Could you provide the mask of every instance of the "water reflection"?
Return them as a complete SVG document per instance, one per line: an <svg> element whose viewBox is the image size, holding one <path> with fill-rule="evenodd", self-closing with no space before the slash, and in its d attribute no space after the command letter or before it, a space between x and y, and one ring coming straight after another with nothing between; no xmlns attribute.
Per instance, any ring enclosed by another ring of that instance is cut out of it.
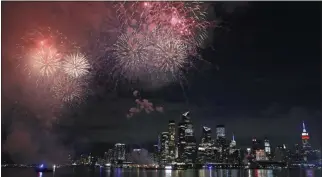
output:
<svg viewBox="0 0 322 177"><path fill-rule="evenodd" d="M306 177L314 177L314 171L311 169L307 170L306 171Z"/></svg>
<svg viewBox="0 0 322 177"><path fill-rule="evenodd" d="M187 170L160 170L126 169L95 169L79 168L75 169L67 168L64 169L62 168L57 170L53 173L35 173L33 169L2 169L2 173L1 176L8 177L19 177L17 176L26 177L322 177L321 170L316 170L312 169L306 170L295 170L297 169L289 170L233 170L217 169Z"/></svg>

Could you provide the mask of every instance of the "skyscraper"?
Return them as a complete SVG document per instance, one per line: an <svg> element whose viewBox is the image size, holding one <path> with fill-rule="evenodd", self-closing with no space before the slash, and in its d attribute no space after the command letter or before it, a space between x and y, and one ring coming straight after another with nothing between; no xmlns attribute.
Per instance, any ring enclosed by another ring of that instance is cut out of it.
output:
<svg viewBox="0 0 322 177"><path fill-rule="evenodd" d="M223 125L217 125L216 129L217 139L221 138L225 138L225 126Z"/></svg>
<svg viewBox="0 0 322 177"><path fill-rule="evenodd" d="M264 148L265 152L267 155L271 154L271 150L270 143L267 137L266 139L265 137L264 142Z"/></svg>
<svg viewBox="0 0 322 177"><path fill-rule="evenodd" d="M169 149L169 133L167 132L162 132L160 136L161 141L159 142L161 143L160 150L160 162L161 164L165 164L168 163Z"/></svg>
<svg viewBox="0 0 322 177"><path fill-rule="evenodd" d="M115 143L114 152L114 159L115 159L117 163L121 163L125 161L125 144L117 143L116 145Z"/></svg>
<svg viewBox="0 0 322 177"><path fill-rule="evenodd" d="M205 164L203 163L214 162L214 155L215 149L213 141L211 137L211 128L204 126L203 126L201 139L201 143L199 145L197 153L198 159L198 163Z"/></svg>
<svg viewBox="0 0 322 177"><path fill-rule="evenodd" d="M157 145L152 146L154 147L153 150L153 160L155 164L156 162L156 165L159 161L159 146Z"/></svg>
<svg viewBox="0 0 322 177"><path fill-rule="evenodd" d="M189 116L189 112L187 112L183 114L182 113L181 120L178 124L178 134L177 132L178 139L177 137L178 142L177 151L178 155L178 159L179 161L183 161L183 159L184 149L186 145L185 132L187 128L187 124L190 122L190 118L187 116Z"/></svg>
<svg viewBox="0 0 322 177"><path fill-rule="evenodd" d="M255 151L260 149L260 141L255 137L253 137L252 140L252 150L255 155Z"/></svg>
<svg viewBox="0 0 322 177"><path fill-rule="evenodd" d="M176 152L175 136L175 121L171 120L170 119L168 127L169 137L169 159L171 162L175 160Z"/></svg>
<svg viewBox="0 0 322 177"><path fill-rule="evenodd" d="M232 140L230 144L230 148L235 148L236 146L235 136L233 134Z"/></svg>
<svg viewBox="0 0 322 177"><path fill-rule="evenodd" d="M264 150L260 149L262 150L256 150L256 161L262 161L267 160L266 154Z"/></svg>
<svg viewBox="0 0 322 177"><path fill-rule="evenodd" d="M220 155L218 159L219 162L226 162L228 160L229 150L229 143L227 143L225 135L225 126L223 125L217 125L216 130L217 140L217 145L219 149Z"/></svg>
<svg viewBox="0 0 322 177"><path fill-rule="evenodd" d="M186 124L185 137L186 146L184 148L184 156L183 156L185 164L186 163L193 163L195 162L196 154L196 140L194 134L194 130L191 120L190 122Z"/></svg>
<svg viewBox="0 0 322 177"><path fill-rule="evenodd" d="M211 132L212 134L211 129L211 128L204 126L203 127L202 132L202 136L201 143L210 143L212 139L211 138Z"/></svg>
<svg viewBox="0 0 322 177"><path fill-rule="evenodd" d="M312 160L313 159L314 159L312 155L313 151L309 142L309 138L310 139L308 131L307 132L306 127L304 122L303 120L302 126L303 130L302 131L301 137L302 141L302 150L303 148L302 153L303 151L302 157L303 161L307 162Z"/></svg>
<svg viewBox="0 0 322 177"><path fill-rule="evenodd" d="M302 126L303 130L302 131L301 137L302 141L302 144L303 148L310 147L310 145L308 141L309 141L309 134L306 129L304 121L303 120Z"/></svg>

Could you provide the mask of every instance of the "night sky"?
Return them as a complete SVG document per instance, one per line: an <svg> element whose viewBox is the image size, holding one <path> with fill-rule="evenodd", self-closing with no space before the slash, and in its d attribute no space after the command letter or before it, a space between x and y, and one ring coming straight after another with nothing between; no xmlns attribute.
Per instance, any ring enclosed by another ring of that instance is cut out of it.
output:
<svg viewBox="0 0 322 177"><path fill-rule="evenodd" d="M90 148L102 148L96 144L105 144L119 142L134 144L144 147L156 142L158 133L167 130L167 122L172 119L178 122L182 113L190 111L196 134L198 138L203 125L214 128L219 124L226 124L226 132L228 139L234 134L238 145L243 147L250 145L252 136L260 138L268 137L274 146L284 143L291 145L295 143L300 143L300 138L302 119L306 122L308 130L311 134L311 142L313 146L320 147L321 141L321 90L320 85L321 15L319 3L290 2L260 3L232 2L218 3L215 7L216 17L223 23L211 33L212 45L199 51L207 62L198 62L198 70L190 72L187 76L187 83L182 87L177 83L160 87L147 88L136 84L120 84L115 89L107 88L108 82L105 78L99 78L94 82L93 91L84 104L67 111L51 129L50 134L56 138L55 143L60 143L69 148L79 151ZM39 2L37 7L32 3L2 2L2 113L2 145L6 144L7 136L12 133L16 122L30 132L30 136L36 136L35 132L46 129L34 118L38 113L26 115L16 113L19 107L29 107L23 104L27 103L33 105L40 104L25 95L21 77L15 70L17 63L13 58L14 46L23 32L28 28L39 25L50 25L70 35L73 39L81 41L85 38L81 30L75 31L75 28L84 28L90 26L95 29L95 23L82 23L82 19L77 16L62 18L69 13L61 11L51 3ZM164 108L164 112L140 113L129 119L125 116L129 108L135 105L134 99L132 92L137 89L142 97ZM73 22L65 22L73 18Z"/></svg>

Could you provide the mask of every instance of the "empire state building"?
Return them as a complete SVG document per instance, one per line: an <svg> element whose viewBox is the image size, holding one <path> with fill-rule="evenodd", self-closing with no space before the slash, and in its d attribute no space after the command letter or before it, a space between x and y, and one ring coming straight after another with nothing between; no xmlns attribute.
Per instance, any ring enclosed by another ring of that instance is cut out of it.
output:
<svg viewBox="0 0 322 177"><path fill-rule="evenodd" d="M310 148L311 146L309 143L309 138L310 140L309 134L306 129L306 127L304 122L303 120L302 127L303 128L301 136L303 149Z"/></svg>

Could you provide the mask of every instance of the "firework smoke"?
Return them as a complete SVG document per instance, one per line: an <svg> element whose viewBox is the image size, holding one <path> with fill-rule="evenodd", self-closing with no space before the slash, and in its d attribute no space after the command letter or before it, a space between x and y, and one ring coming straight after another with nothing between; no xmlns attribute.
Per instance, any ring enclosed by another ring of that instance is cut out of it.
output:
<svg viewBox="0 0 322 177"><path fill-rule="evenodd" d="M128 159L132 162L136 164L152 164L154 163L149 153L146 149L142 149L134 151L133 151L129 154Z"/></svg>
<svg viewBox="0 0 322 177"><path fill-rule="evenodd" d="M143 111L148 114L149 114L155 111L162 113L163 111L163 107L159 106L156 106L154 107L153 103L146 99L141 99L139 95L140 95L139 91L135 90L134 92L133 90L133 96L137 98L135 99L136 107L134 107L130 108L126 116L127 118L131 118L132 117L136 114L141 113Z"/></svg>

